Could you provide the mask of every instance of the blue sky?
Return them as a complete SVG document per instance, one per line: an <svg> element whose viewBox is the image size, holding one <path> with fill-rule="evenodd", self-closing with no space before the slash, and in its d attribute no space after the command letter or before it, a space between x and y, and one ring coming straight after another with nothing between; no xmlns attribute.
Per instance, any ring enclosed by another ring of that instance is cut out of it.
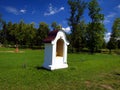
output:
<svg viewBox="0 0 120 90"><path fill-rule="evenodd" d="M0 13L2 14L2 18L6 21L12 21L13 23L18 22L22 19L26 22L24 23L29 23L34 22L37 27L41 21L45 22L50 25L53 21L55 21L62 26L64 30L69 31L70 29L67 23L67 17L68 19L70 15L69 10L70 12L69 7L67 3L67 0L0 0ZM102 9L102 13L106 16L105 17L104 23L107 30L107 34L105 35L109 35L106 37L109 37L111 30L112 25L115 18L120 16L120 0L98 0L100 5ZM89 16L88 15L88 11L86 8L84 15L83 14L85 22L89 22L90 20ZM84 0L88 2L91 0Z"/></svg>

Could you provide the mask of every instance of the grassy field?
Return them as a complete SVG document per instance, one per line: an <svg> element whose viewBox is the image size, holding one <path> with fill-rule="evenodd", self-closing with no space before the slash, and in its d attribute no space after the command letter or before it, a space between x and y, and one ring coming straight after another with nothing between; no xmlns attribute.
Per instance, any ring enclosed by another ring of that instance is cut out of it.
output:
<svg viewBox="0 0 120 90"><path fill-rule="evenodd" d="M42 50L37 50L23 49L22 48L20 53L13 53L14 49L6 48L0 48L0 90L120 90L120 55L114 55L116 54L111 55L107 54L93 54L95 55L86 54L80 53L82 54L68 54L68 62L69 68L65 69L57 70L53 71L49 71L42 68L41 67L43 63L44 57L44 51Z"/></svg>

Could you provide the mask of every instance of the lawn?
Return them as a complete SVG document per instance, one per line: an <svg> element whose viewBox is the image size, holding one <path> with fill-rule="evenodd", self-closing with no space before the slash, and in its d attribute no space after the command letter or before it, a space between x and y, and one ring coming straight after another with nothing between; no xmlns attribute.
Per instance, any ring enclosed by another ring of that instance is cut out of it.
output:
<svg viewBox="0 0 120 90"><path fill-rule="evenodd" d="M97 54L91 55L86 53L74 54L68 54L68 64L70 66L66 69L62 69L53 71L49 71L42 68L41 67L43 63L44 57L44 51L42 50L20 49L21 53L17 53L11 52L15 50L12 48L0 48L0 90L51 90L49 89L54 90L120 90L120 55L112 54L114 55L106 54Z"/></svg>

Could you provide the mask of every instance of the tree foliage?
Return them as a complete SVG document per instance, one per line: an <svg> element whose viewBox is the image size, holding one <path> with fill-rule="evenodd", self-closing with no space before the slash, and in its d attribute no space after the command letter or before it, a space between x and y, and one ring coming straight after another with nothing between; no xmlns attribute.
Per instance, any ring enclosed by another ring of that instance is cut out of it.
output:
<svg viewBox="0 0 120 90"><path fill-rule="evenodd" d="M91 0L91 2L89 2L88 7L89 11L89 15L91 19L91 22L89 22L87 30L87 34L86 35L88 36L86 36L88 44L87 42L88 49L89 48L91 53L93 53L98 50L102 48L104 41L104 36L105 30L103 22L104 18L104 15L100 13L101 9L98 2L96 1L98 0Z"/></svg>
<svg viewBox="0 0 120 90"><path fill-rule="evenodd" d="M41 22L39 25L39 27L37 31L36 37L36 41L37 43L35 44L42 46L43 44L43 38L44 40L47 36L50 30L48 25L44 22Z"/></svg>
<svg viewBox="0 0 120 90"><path fill-rule="evenodd" d="M5 22L2 18L2 14L0 14L0 44L5 40L4 36L4 32L2 31L3 27L3 26L5 23Z"/></svg>
<svg viewBox="0 0 120 90"><path fill-rule="evenodd" d="M110 49L115 49L120 48L120 18L116 18L114 22L113 23L111 36L110 41L109 41L107 46L108 48L108 49L112 50Z"/></svg>
<svg viewBox="0 0 120 90"><path fill-rule="evenodd" d="M70 40L72 49L73 52L74 47L76 51L79 52L81 50L83 43L83 33L85 29L85 24L82 18L83 18L83 14L86 6L86 3L82 0L68 0L68 3L70 7L70 17L68 19L68 23L71 28Z"/></svg>
<svg viewBox="0 0 120 90"><path fill-rule="evenodd" d="M43 44L42 40L46 37L47 37L49 31L49 27L46 23L42 22L40 24L38 29L35 28L34 23L27 24L23 22L25 21L22 20L18 23L11 23L13 22L4 23L3 28L0 32L0 36L1 42L2 43L6 45L7 44L13 45L18 44L22 46L26 45L28 47L32 47L34 45L39 45L39 46L43 45Z"/></svg>
<svg viewBox="0 0 120 90"><path fill-rule="evenodd" d="M53 29L54 30L62 30L61 26L56 23L58 22L53 21L55 22L52 22L51 26Z"/></svg>
<svg viewBox="0 0 120 90"><path fill-rule="evenodd" d="M5 22L2 18L2 14L0 14L0 31L2 29L3 25Z"/></svg>

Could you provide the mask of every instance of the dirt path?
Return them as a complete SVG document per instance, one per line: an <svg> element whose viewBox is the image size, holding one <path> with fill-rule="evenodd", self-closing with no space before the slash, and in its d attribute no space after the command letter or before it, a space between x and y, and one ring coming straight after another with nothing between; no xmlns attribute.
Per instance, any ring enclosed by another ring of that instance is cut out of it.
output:
<svg viewBox="0 0 120 90"><path fill-rule="evenodd" d="M5 52L10 53L17 53L14 51L0 51L0 52L4 52L3 53ZM18 51L20 52L16 52L19 53L24 53L24 51Z"/></svg>

